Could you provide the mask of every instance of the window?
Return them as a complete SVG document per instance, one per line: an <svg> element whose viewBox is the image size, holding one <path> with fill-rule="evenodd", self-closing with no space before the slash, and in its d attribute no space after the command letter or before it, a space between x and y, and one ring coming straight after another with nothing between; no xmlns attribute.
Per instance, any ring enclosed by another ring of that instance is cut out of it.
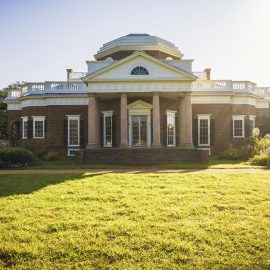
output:
<svg viewBox="0 0 270 270"><path fill-rule="evenodd" d="M198 145L201 146L210 146L210 115L198 115Z"/></svg>
<svg viewBox="0 0 270 270"><path fill-rule="evenodd" d="M22 139L27 139L28 137L28 117L22 117Z"/></svg>
<svg viewBox="0 0 270 270"><path fill-rule="evenodd" d="M141 66L139 66L135 67L133 70L132 68L131 75L149 75L149 73L147 69Z"/></svg>
<svg viewBox="0 0 270 270"><path fill-rule="evenodd" d="M233 116L233 137L236 138L241 138L245 136L244 131L244 117L246 116Z"/></svg>
<svg viewBox="0 0 270 270"><path fill-rule="evenodd" d="M111 111L105 111L107 112L103 112L103 146L106 147L112 147L112 118L113 112Z"/></svg>
<svg viewBox="0 0 270 270"><path fill-rule="evenodd" d="M45 137L44 134L45 136L45 123L44 125L45 120L45 116L34 116L33 119L33 138L41 139Z"/></svg>
<svg viewBox="0 0 270 270"><path fill-rule="evenodd" d="M167 111L167 146L173 147L176 146L176 130L175 125L176 127L175 118L175 112L173 111Z"/></svg>
<svg viewBox="0 0 270 270"><path fill-rule="evenodd" d="M75 147L79 147L80 145L80 116L67 116L68 118L68 146Z"/></svg>

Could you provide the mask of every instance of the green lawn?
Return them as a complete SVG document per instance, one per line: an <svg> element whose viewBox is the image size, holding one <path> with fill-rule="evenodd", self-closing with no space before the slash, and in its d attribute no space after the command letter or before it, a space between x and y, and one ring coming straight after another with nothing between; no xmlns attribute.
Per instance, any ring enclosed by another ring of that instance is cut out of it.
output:
<svg viewBox="0 0 270 270"><path fill-rule="evenodd" d="M270 269L269 243L270 235L270 173L259 174L200 174L186 173L184 174L108 174L34 175L0 175L0 268L23 269L175 269Z"/></svg>
<svg viewBox="0 0 270 270"><path fill-rule="evenodd" d="M116 169L135 168L133 167L140 168L148 168L171 169L205 169L210 168L215 169L213 168L222 169L235 169L258 168L265 168L265 166L258 166L250 165L250 163L246 161L236 160L225 160L219 159L215 156L210 156L208 164L192 163L168 163L168 164L137 166L117 165L95 164L86 164L76 163L74 158L68 158L63 160L51 161L44 161L42 165L38 166L34 166L30 167L32 169ZM29 170L29 166L24 168Z"/></svg>

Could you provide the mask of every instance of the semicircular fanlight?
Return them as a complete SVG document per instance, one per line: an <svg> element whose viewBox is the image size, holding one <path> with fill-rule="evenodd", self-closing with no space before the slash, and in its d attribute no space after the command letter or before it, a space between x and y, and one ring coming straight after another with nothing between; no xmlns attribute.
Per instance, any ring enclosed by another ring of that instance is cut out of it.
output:
<svg viewBox="0 0 270 270"><path fill-rule="evenodd" d="M148 70L144 67L140 66L136 66L138 67L133 68L131 72L131 75L149 75L149 74Z"/></svg>

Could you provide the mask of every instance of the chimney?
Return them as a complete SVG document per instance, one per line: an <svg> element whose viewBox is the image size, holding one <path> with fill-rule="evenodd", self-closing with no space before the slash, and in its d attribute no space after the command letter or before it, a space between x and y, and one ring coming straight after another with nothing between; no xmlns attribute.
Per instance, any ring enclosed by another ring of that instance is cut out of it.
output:
<svg viewBox="0 0 270 270"><path fill-rule="evenodd" d="M211 80L211 68L206 68L205 70L204 68L204 72L206 76L207 81L208 80Z"/></svg>
<svg viewBox="0 0 270 270"><path fill-rule="evenodd" d="M67 81L71 80L70 79L70 72L71 74L73 70L71 69L66 69L67 73Z"/></svg>

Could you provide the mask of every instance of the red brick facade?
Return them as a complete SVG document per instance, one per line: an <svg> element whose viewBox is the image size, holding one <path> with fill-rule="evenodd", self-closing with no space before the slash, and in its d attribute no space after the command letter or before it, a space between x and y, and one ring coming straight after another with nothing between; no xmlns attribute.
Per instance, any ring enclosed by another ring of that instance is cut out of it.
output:
<svg viewBox="0 0 270 270"><path fill-rule="evenodd" d="M22 116L26 116L30 119L34 116L46 116L46 134L45 139L35 139L31 138L18 140L18 144L39 150L44 149L57 152L64 156L67 152L67 144L66 139L67 135L67 131L64 124L68 115L80 115L81 125L81 149L86 147L88 135L87 131L88 129L88 105L62 106L47 106L25 107L21 110L8 110L8 135L10 140L12 140L12 130L14 123L20 123ZM269 117L270 113L269 109L255 109L255 106L247 105L213 104L192 104L193 122L196 124L197 114L210 114L211 124L215 126L211 128L211 153L217 153L226 149L230 145L237 146L241 146L245 144L245 138L233 138L232 133L232 115L245 115L248 120L248 116L256 116L256 126L262 129L262 133L270 133ZM120 141L120 98L106 100L98 99L98 107L100 119L103 111L112 111L115 118L115 135L116 142L114 146L119 147ZM160 98L160 134L162 146L166 146L166 110L178 111L179 102L178 99ZM128 105L136 100L140 99L151 104L153 98L139 98L133 97L128 99ZM177 118L179 113L176 113ZM194 143L196 147L196 141Z"/></svg>

